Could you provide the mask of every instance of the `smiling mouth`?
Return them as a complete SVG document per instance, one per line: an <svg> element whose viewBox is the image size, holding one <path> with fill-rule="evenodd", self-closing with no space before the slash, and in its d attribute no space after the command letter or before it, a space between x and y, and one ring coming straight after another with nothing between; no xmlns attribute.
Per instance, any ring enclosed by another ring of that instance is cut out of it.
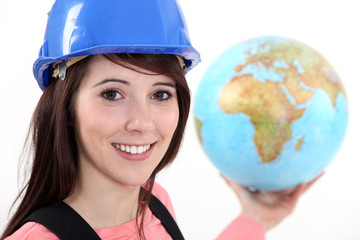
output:
<svg viewBox="0 0 360 240"><path fill-rule="evenodd" d="M146 152L150 149L151 145L151 144L137 146L133 145L126 145L122 144L112 143L113 146L119 150L123 152L129 153L132 154L141 154Z"/></svg>

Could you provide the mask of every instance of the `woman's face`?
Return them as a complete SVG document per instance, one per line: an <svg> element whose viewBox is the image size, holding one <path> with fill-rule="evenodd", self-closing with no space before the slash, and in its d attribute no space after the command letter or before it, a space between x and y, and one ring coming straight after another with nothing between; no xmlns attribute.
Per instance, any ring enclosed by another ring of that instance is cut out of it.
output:
<svg viewBox="0 0 360 240"><path fill-rule="evenodd" d="M88 71L81 83L75 102L75 119L74 126L76 134L80 167L80 177L91 181L110 182L123 185L138 186L147 180L166 152L178 123L179 113L175 84L173 80L163 75L148 75L125 68L110 61L102 55L97 55L90 61ZM143 69L139 69L143 72L149 72Z"/></svg>

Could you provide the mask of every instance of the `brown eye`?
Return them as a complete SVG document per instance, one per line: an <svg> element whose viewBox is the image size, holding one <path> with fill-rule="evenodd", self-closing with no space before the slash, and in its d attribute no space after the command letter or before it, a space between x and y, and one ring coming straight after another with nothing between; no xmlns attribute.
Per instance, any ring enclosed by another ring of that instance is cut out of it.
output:
<svg viewBox="0 0 360 240"><path fill-rule="evenodd" d="M157 92L152 95L152 99L154 99L160 101L164 101L170 99L172 95L170 93L163 91L159 91Z"/></svg>
<svg viewBox="0 0 360 240"><path fill-rule="evenodd" d="M104 98L110 101L114 101L121 98L122 97L120 93L118 91L112 90L108 90L104 92L103 91L102 95Z"/></svg>

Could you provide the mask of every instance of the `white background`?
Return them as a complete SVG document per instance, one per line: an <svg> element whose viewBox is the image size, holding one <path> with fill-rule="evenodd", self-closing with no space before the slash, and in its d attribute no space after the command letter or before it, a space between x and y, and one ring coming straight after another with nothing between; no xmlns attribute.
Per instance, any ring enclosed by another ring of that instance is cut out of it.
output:
<svg viewBox="0 0 360 240"><path fill-rule="evenodd" d="M267 240L288 240L319 239L336 240L340 239L353 240L360 239L360 203L359 176L360 159L359 155L360 117L359 105L360 101L359 67L360 61L360 16L357 0L251 0L246 1L234 0L211 1L191 0L179 0L187 20L193 45L202 55L202 63L187 75L193 97L199 82L210 63L226 49L240 41L264 35L278 35L293 38L310 45L324 55L336 68L346 88L350 109L350 120L347 134L344 142L336 157L327 169L324 177L302 197L294 213L282 223L267 234ZM0 233L8 218L8 210L18 191L17 165L32 112L41 93L32 75L32 66L42 42L48 13L54 0L26 0L8 1L0 0L0 107L1 111L0 126ZM187 239L214 239L229 222L240 213L241 208L235 196L219 176L218 172L203 153L196 136L193 121L192 112L181 151L175 162L160 175L158 180L168 191L172 198L180 226Z"/></svg>

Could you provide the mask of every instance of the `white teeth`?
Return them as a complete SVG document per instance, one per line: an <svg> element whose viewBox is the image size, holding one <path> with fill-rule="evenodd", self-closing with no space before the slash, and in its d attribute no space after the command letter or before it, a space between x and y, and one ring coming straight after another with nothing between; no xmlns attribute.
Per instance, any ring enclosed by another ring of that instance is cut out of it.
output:
<svg viewBox="0 0 360 240"><path fill-rule="evenodd" d="M149 145L137 146L132 146L126 145L120 144L122 145L117 144L113 144L116 148L124 152L125 152L133 154L140 154L146 152L150 147L150 143Z"/></svg>
<svg viewBox="0 0 360 240"><path fill-rule="evenodd" d="M135 146L131 146L130 150L131 148L131 154L136 154L137 152L137 147Z"/></svg>
<svg viewBox="0 0 360 240"><path fill-rule="evenodd" d="M139 154L143 153L144 152L144 148L145 147L142 146L138 147L137 152Z"/></svg>

